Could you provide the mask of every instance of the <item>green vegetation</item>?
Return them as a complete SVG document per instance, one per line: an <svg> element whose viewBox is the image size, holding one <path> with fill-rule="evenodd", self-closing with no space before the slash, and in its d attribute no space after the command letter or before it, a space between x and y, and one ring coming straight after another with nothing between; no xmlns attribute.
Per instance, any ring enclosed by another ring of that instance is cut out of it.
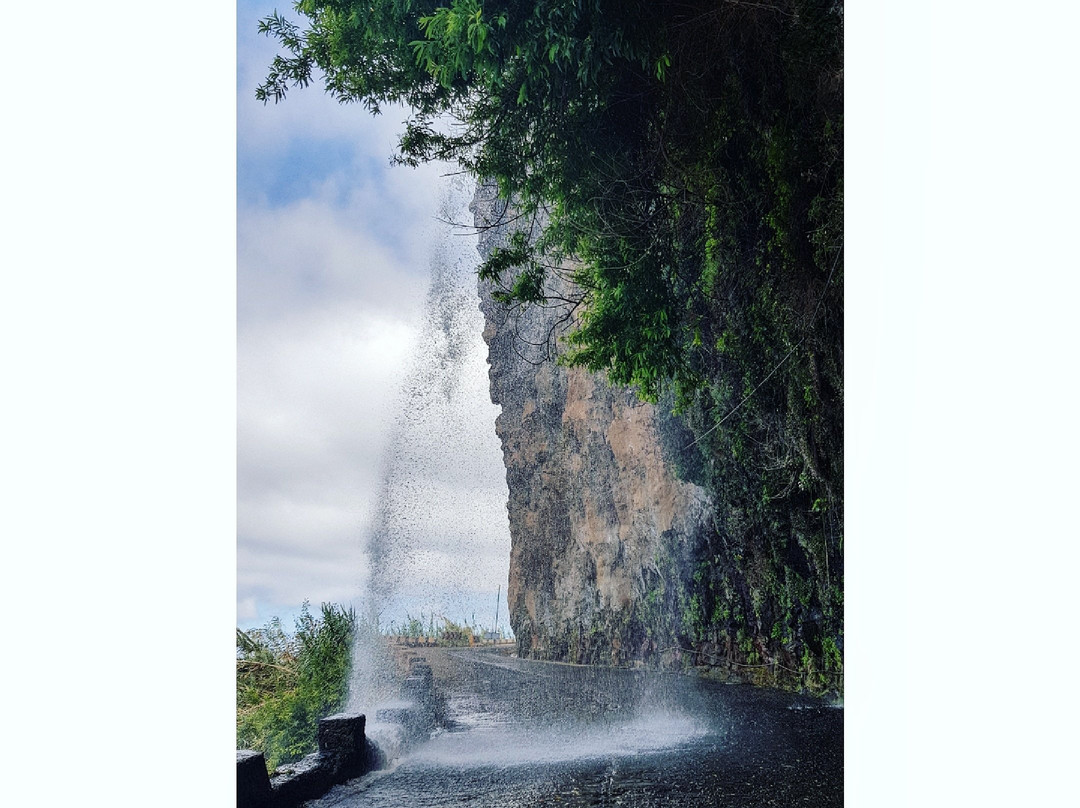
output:
<svg viewBox="0 0 1080 808"><path fill-rule="evenodd" d="M319 615L313 615L306 600L291 634L284 630L278 617L273 618L262 628L245 631L237 629L237 748L263 751L270 772L282 764L292 762L317 749L318 720L342 709L347 699L352 649L358 631L367 627L387 636L429 641L441 646L471 646L488 633L467 623L457 624L445 618L421 614L419 619L408 616L403 627L392 623L376 631L374 623L361 624L352 608L323 603Z"/></svg>
<svg viewBox="0 0 1080 808"><path fill-rule="evenodd" d="M663 430L666 451L683 477L706 487L714 495L716 531L695 547L672 550L671 577L627 624L619 648L639 648L644 638L663 636L746 663L761 656L754 643L793 669L840 671L842 665L843 513L843 3L820 0L646 2L642 0L300 0L304 28L275 13L259 25L283 47L256 95L272 101L322 75L327 93L376 111L390 101L412 106L395 159L406 164L449 158L480 179L494 181L527 228L493 253L480 269L506 305L564 305L572 328L563 340L561 361L599 371L676 414ZM587 633L574 635L574 654L589 655Z"/></svg>
<svg viewBox="0 0 1080 808"><path fill-rule="evenodd" d="M460 624L454 622L445 617L431 613L425 623L425 615L421 613L419 619L407 614L404 623L400 626L393 620L382 633L395 637L403 637L408 641L432 643L442 647L465 647L484 642L489 634L495 634L501 641L507 634L501 627L497 632L470 624L466 621Z"/></svg>
<svg viewBox="0 0 1080 808"><path fill-rule="evenodd" d="M292 635L284 631L277 617L264 627L246 632L237 629L237 747L263 751L270 772L281 764L296 760L316 749L318 720L339 710L347 698L352 642L357 626L354 610L323 603L320 615L313 617L305 601Z"/></svg>

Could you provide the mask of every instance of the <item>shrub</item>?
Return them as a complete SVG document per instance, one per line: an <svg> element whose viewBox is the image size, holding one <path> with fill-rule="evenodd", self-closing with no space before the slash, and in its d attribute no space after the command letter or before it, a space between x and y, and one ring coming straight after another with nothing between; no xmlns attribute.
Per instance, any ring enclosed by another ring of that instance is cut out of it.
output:
<svg viewBox="0 0 1080 808"><path fill-rule="evenodd" d="M296 760L317 748L317 727L319 719L341 709L347 699L352 646L356 628L356 616L353 609L331 604L322 604L320 615L312 615L306 600L291 635L284 631L277 617L262 628L245 632L237 628L237 746L263 752L270 772L281 764Z"/></svg>

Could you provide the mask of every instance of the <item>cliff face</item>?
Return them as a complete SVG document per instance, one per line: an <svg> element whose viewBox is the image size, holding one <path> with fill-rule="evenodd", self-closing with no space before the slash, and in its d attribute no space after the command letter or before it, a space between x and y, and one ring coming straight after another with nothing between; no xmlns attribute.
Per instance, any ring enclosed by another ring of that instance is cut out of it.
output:
<svg viewBox="0 0 1080 808"><path fill-rule="evenodd" d="M493 287L482 280L480 293L489 357L490 396L503 409L496 423L506 466L511 547L508 605L520 655L577 662L617 664L640 660L669 667L710 666L758 684L843 692L843 613L842 512L826 511L806 492L803 479L789 479L776 494L760 468L737 455L742 433L733 430L733 449L705 448L704 437L716 437L713 429L675 419L668 406L643 404L629 389L609 387L601 376L554 362L555 342L571 324L568 305L557 301L576 296L572 282L548 273L548 304L509 308L493 299ZM479 189L473 207L483 257L507 243L516 223L489 187ZM794 439L772 438L789 457L800 451ZM760 438L782 433L775 425Z"/></svg>
<svg viewBox="0 0 1080 808"><path fill-rule="evenodd" d="M656 407L639 401L631 391L611 388L597 375L556 365L550 355L563 309L537 306L515 312L492 300L490 284L481 283L481 310L485 313L492 400L503 408L495 427L502 442L508 482L511 550L508 602L512 624L522 655L596 662L625 662L650 650L639 646L651 640L634 629L635 615L659 576L658 559L668 547L692 547L709 521L711 503L703 488L678 480L660 448L661 415ZM490 189L482 188L474 205L477 226L484 228L503 210ZM482 229L480 254L506 242L506 228ZM569 285L556 280L554 292L571 292Z"/></svg>

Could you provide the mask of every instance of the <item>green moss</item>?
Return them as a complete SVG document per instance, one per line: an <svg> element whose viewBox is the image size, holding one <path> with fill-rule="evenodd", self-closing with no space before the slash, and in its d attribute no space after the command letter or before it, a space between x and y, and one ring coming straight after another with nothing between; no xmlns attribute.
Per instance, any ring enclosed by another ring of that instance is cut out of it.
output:
<svg viewBox="0 0 1080 808"><path fill-rule="evenodd" d="M839 671L843 671L843 662L841 653L835 641L831 637L827 637L822 640L824 666L825 670Z"/></svg>

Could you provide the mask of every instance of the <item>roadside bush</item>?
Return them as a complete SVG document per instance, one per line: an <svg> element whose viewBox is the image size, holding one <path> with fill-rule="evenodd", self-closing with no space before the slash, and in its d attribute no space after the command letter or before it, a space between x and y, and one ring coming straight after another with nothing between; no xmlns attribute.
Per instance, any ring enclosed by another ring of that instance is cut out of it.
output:
<svg viewBox="0 0 1080 808"><path fill-rule="evenodd" d="M270 772L281 764L296 760L317 748L317 727L319 719L340 710L347 698L352 646L356 628L356 616L353 609L331 604L322 604L320 615L312 615L307 601L296 620L294 633L288 634L276 617L262 628L245 632L237 628L237 747L263 752Z"/></svg>

